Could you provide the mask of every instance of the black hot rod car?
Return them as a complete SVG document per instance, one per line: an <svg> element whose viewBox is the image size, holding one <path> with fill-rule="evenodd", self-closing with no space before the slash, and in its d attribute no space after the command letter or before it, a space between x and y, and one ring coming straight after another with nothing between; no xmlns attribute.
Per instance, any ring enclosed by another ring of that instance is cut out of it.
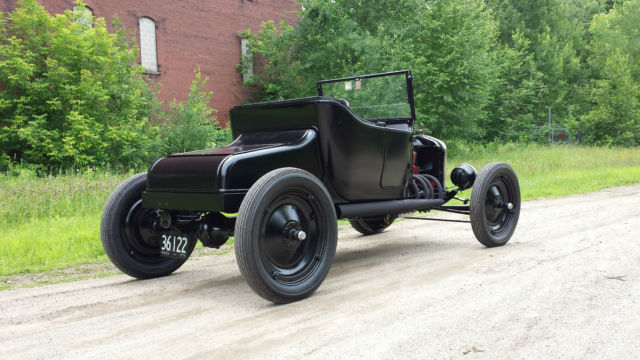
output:
<svg viewBox="0 0 640 360"><path fill-rule="evenodd" d="M101 221L101 236L104 249L113 263L126 274L141 279L170 275L187 260L198 240L206 247L219 247L234 235L236 257L242 275L256 293L272 302L287 303L307 297L321 285L332 264L337 244L337 219L346 218L363 236L381 232L400 215L417 211L441 210L468 215L476 238L487 247L504 245L514 233L520 210L520 191L517 178L511 167L503 163L490 163L477 174L471 165L463 164L452 170L450 177L455 187L445 187L446 145L436 138L414 133L415 112L411 71L398 71L317 82L319 96L238 106L230 110L230 120L234 141L223 147L170 155L155 162L147 172L133 176L118 186L106 202ZM457 193L472 187L471 199L460 199ZM462 201L460 205L444 205L452 200Z"/></svg>

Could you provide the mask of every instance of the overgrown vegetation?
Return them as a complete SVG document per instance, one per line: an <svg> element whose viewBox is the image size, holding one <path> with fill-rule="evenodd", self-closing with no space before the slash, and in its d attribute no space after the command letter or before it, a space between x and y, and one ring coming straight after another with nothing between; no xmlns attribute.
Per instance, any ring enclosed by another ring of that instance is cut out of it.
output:
<svg viewBox="0 0 640 360"><path fill-rule="evenodd" d="M118 22L114 22L115 33L109 33L103 18L96 19L92 26L83 21L75 21L85 13L68 10L62 15L52 16L33 0L20 0L18 8L3 19L0 25L0 80L4 85L4 90L0 92L0 149L4 157L10 154L45 171L99 164L129 164L137 166L149 161L153 140L149 125L152 93L142 78L142 67L133 65L137 58L137 51Z"/></svg>
<svg viewBox="0 0 640 360"><path fill-rule="evenodd" d="M116 174L90 171L81 173L71 172L58 176L39 177L32 171L23 168L19 170L17 175L11 176L0 174L0 275L51 270L85 262L106 260L99 236L99 222L102 209L107 198L116 186L130 174Z"/></svg>
<svg viewBox="0 0 640 360"><path fill-rule="evenodd" d="M191 84L188 99L184 102L178 102L174 100L164 106L157 114L157 124L161 141L161 147L163 154L177 153L217 146L225 145L231 141L230 128L218 128L215 114L216 110L209 107L212 92L203 91L208 79L201 79L201 74L198 68L195 72L195 78Z"/></svg>
<svg viewBox="0 0 640 360"><path fill-rule="evenodd" d="M295 27L283 23L265 22L258 33L245 32L240 35L248 37L252 54L264 66L246 83L262 86L262 99L278 99L314 95L316 80L366 73L411 69L416 73L415 94L418 118L430 134L446 139L463 139L484 142L496 141L547 142L552 128L565 128L574 140L581 140L586 144L631 146L640 144L640 0L596 0L578 1L556 0L391 0L343 0L339 1L301 0L302 8Z"/></svg>
<svg viewBox="0 0 640 360"><path fill-rule="evenodd" d="M66 10L64 14L52 16L34 0L19 0L17 9L7 14L0 13L0 171L5 171L14 163L21 163L42 175L72 169L91 167L104 167L119 169L144 168L153 160L169 152L194 150L229 140L229 132L216 127L214 109L209 107L211 93L203 91L206 81L197 70L186 102L160 103L143 76L143 67L137 64L138 50L132 38L116 19L112 25L113 33L108 29L103 18L95 18L88 12L81 10L85 6L80 0L76 4L77 11Z"/></svg>

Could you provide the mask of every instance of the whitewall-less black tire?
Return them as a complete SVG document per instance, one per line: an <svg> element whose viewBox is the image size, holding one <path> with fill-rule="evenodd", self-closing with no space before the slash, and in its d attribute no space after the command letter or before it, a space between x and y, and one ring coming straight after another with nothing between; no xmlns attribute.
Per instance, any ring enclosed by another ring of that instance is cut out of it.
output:
<svg viewBox="0 0 640 360"><path fill-rule="evenodd" d="M385 216L366 218L355 218L349 219L349 222L352 227L363 235L365 236L377 234L382 232L391 225L396 218L398 218L396 214L383 215Z"/></svg>
<svg viewBox="0 0 640 360"><path fill-rule="evenodd" d="M235 227L235 252L239 268L249 286L260 296L275 303L287 303L303 299L311 295L323 282L332 264L335 253L337 240L337 220L334 206L329 194L321 182L313 175L303 170L295 168L280 168L265 174L250 188L239 209Z"/></svg>
<svg viewBox="0 0 640 360"><path fill-rule="evenodd" d="M150 241L155 209L146 209L142 207L141 193L145 190L147 177L146 173L140 173L122 182L112 193L105 204L100 223L102 244L107 255L114 265L123 272L133 277L140 279L154 278L169 275L179 268L187 259L165 258L160 256L160 243L155 241ZM192 241L187 251L187 257L192 252L196 241Z"/></svg>
<svg viewBox="0 0 640 360"><path fill-rule="evenodd" d="M519 183L516 174L509 165L499 162L495 162L487 165L480 171L473 185L470 203L470 218L473 231L478 241L488 247L502 246L507 243L514 233L519 217L521 202Z"/></svg>

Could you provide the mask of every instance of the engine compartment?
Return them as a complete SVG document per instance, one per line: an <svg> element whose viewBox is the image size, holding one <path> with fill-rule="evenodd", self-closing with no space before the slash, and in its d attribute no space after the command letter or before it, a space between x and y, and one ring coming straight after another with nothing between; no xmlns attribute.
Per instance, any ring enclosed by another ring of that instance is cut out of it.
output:
<svg viewBox="0 0 640 360"><path fill-rule="evenodd" d="M421 174L427 174L433 176L438 179L443 186L445 185L446 148L445 143L436 138L424 135L417 135L413 137L414 165L414 173Z"/></svg>

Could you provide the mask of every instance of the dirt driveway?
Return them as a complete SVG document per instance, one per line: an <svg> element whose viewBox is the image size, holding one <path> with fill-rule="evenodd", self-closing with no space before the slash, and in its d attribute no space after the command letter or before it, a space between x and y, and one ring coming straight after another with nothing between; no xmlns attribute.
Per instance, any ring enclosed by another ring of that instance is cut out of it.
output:
<svg viewBox="0 0 640 360"><path fill-rule="evenodd" d="M195 257L171 277L139 282L122 275L43 287L0 292L0 359L26 359L276 359L355 359L637 359L640 355L640 186L613 188L596 193L558 199L527 202L523 206L519 227L508 246L488 250L475 241L469 225L415 220L398 221L383 234L365 238L345 226L341 229L335 262L327 279L311 299L284 306L274 306L255 295L241 278L233 255Z"/></svg>

